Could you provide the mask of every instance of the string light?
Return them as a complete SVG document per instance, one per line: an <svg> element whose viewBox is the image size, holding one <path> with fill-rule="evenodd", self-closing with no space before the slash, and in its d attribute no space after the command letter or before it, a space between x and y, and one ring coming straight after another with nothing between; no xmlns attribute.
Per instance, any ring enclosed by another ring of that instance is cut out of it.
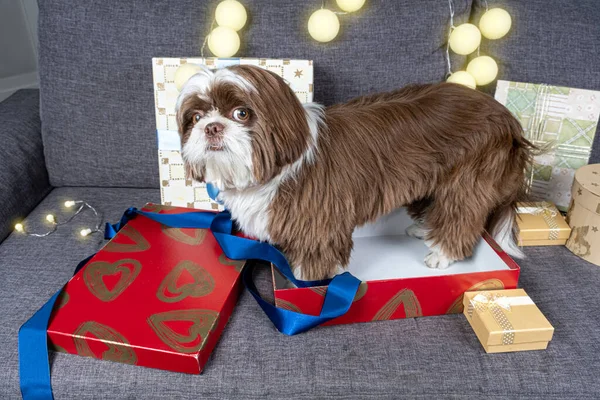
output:
<svg viewBox="0 0 600 400"><path fill-rule="evenodd" d="M495 80L498 72L498 68L497 64L494 59L488 56L480 56L471 60L467 66L467 73L471 74L474 78L477 85L481 86L486 85L490 83Z"/></svg>
<svg viewBox="0 0 600 400"><path fill-rule="evenodd" d="M336 0L338 7L344 11L349 12L354 12L359 10L364 5L365 1L366 0Z"/></svg>
<svg viewBox="0 0 600 400"><path fill-rule="evenodd" d="M85 201L77 201L69 200L64 203L65 208L72 208L79 205L75 212L67 219L63 222L58 221L54 214L47 214L45 218L47 222L52 224L52 228L48 231L43 233L31 233L27 232L23 224L24 223L16 223L14 229L18 233L33 237L45 237L57 231L58 227L69 223L79 214L87 209L91 210L95 215L97 222L93 229L85 228L80 231L80 236L85 237L100 231L102 220L96 209Z"/></svg>
<svg viewBox="0 0 600 400"><path fill-rule="evenodd" d="M178 91L181 91L186 82L194 75L201 71L201 67L198 65L189 63L185 63L180 66L175 72L174 78L174 82Z"/></svg>
<svg viewBox="0 0 600 400"><path fill-rule="evenodd" d="M479 28L484 37L491 40L496 40L505 36L509 31L513 22L510 15L506 10L499 8L494 8L485 12L482 16L479 23Z"/></svg>
<svg viewBox="0 0 600 400"><path fill-rule="evenodd" d="M231 57L237 53L240 47L240 39L238 34L235 30L228 27L218 26L208 35L208 47L215 56L223 58L227 58Z"/></svg>
<svg viewBox="0 0 600 400"><path fill-rule="evenodd" d="M80 235L83 237L87 236L93 232L91 229L87 228L80 230Z"/></svg>
<svg viewBox="0 0 600 400"><path fill-rule="evenodd" d="M218 25L222 27L226 27L238 31L243 28L247 20L247 13L244 6L239 1L233 0L223 0L217 7L215 13L215 18Z"/></svg>
<svg viewBox="0 0 600 400"><path fill-rule="evenodd" d="M340 24L338 15L344 15L359 10L364 4L366 0L336 0L338 7L343 10L342 12L328 10L325 6L326 1L322 0L321 8L312 13L308 21L308 32L314 40L324 43L333 40L339 34Z"/></svg>
<svg viewBox="0 0 600 400"><path fill-rule="evenodd" d="M477 26L468 23L464 23L454 28L449 38L449 45L453 52L460 55L467 55L472 53L477 50L481 42L481 33Z"/></svg>
<svg viewBox="0 0 600 400"><path fill-rule="evenodd" d="M245 8L238 0L224 0L218 4L215 13L215 17L212 22L210 28L210 32L205 38L200 51L202 58L204 58L204 50L207 45L212 53L217 57L228 58L233 56L239 51L240 45L240 37L237 31L243 28L247 21L247 13Z"/></svg>
<svg viewBox="0 0 600 400"><path fill-rule="evenodd" d="M316 11L311 15L308 21L308 31L312 38L320 42L328 42L334 39L338 35L340 24L338 17L333 11L324 8Z"/></svg>
<svg viewBox="0 0 600 400"><path fill-rule="evenodd" d="M499 39L507 34L511 27L512 20L508 12L499 8L489 9L487 0L484 0L485 12L479 22L479 27L472 24L462 24L457 27L454 26L454 7L453 0L448 0L450 12L450 26L446 48L447 70L446 81L461 84L472 88L489 84L496 79L498 71L497 62L488 56L480 56L480 45L482 36L491 40ZM476 57L470 61L465 71L451 72L450 49L458 55L468 55L477 52Z"/></svg>

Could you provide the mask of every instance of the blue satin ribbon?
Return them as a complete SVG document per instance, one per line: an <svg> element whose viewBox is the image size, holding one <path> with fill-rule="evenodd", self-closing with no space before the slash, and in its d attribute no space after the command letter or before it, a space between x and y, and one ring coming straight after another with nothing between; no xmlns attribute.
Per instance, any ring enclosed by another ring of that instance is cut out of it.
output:
<svg viewBox="0 0 600 400"><path fill-rule="evenodd" d="M223 205L223 201L218 200L218 197L219 191L217 187L210 183L206 183L206 189L208 194L211 199L219 204Z"/></svg>
<svg viewBox="0 0 600 400"><path fill-rule="evenodd" d="M47 330L49 321L54 305L64 287L55 293L33 316L21 326L18 335L19 368L21 393L24 400L52 400L53 396L51 387L50 374L50 367L48 354ZM75 275L95 254L81 261L77 266L73 275Z"/></svg>
<svg viewBox="0 0 600 400"><path fill-rule="evenodd" d="M210 229L226 256L233 260L261 260L273 264L288 279L299 287L328 286L321 312L317 317L275 307L261 297L253 281L253 271L257 264L251 262L243 268L242 279L246 287L278 330L288 336L303 332L346 313L350 307L360 284L359 280L347 272L337 276L330 280L312 281L302 281L295 278L285 256L273 246L265 243L232 235L232 223L230 214L226 211L220 213L204 212L190 212L175 214L160 214L141 211L134 208L127 209L117 224L106 224L105 238L110 240L131 219L141 215L169 227L180 228ZM21 327L19 334L19 351L21 392L25 400L42 400L53 399L50 380L47 339L47 328L52 309L61 289ZM85 265L91 256L79 264L75 272Z"/></svg>

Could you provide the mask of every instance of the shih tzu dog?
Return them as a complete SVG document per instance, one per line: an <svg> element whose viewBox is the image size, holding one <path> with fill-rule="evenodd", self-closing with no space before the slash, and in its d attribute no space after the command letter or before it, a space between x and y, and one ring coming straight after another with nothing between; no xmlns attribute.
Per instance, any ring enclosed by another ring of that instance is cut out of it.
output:
<svg viewBox="0 0 600 400"><path fill-rule="evenodd" d="M483 231L487 229L506 252L517 257L522 254L516 244L515 204L523 194L524 172L531 155L532 146L523 136L520 124L505 107L486 94L455 84L446 83L409 86L392 92L369 95L327 108L313 103L302 105L284 80L275 74L254 66L233 66L215 71L205 69L190 78L180 93L176 107L186 174L193 179L212 183L220 190L219 197L244 233L277 246L284 252L298 277L307 281L332 277L348 264L353 246L352 233L355 228L403 206L417 222L406 231L410 235L426 239L431 251L424 261L429 268L446 268L453 262L470 256Z"/></svg>

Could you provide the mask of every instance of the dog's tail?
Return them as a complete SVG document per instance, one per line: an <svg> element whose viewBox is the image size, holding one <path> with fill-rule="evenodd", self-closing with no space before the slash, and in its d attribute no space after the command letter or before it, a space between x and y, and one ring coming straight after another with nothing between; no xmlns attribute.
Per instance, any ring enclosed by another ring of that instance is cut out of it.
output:
<svg viewBox="0 0 600 400"><path fill-rule="evenodd" d="M488 219L487 229L494 239L506 253L515 258L524 258L524 254L518 245L518 238L519 232L517 222L517 202L527 201L526 171L530 170L533 157L544 152L527 140L524 136L521 123L505 108L502 113L496 116L496 127L504 131L503 134L512 138L512 147L508 158L510 162L506 164L502 179L502 194L503 198Z"/></svg>
<svg viewBox="0 0 600 400"><path fill-rule="evenodd" d="M511 205L498 210L494 213L488 226L488 230L494 239L503 250L512 257L517 258L524 258L524 254L518 245L518 227L516 221L517 216L516 205Z"/></svg>

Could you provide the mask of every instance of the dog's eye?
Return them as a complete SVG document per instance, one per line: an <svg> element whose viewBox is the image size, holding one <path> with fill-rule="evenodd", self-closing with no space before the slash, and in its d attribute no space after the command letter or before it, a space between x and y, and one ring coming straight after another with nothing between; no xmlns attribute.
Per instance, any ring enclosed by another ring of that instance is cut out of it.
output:
<svg viewBox="0 0 600 400"><path fill-rule="evenodd" d="M233 111L232 115L233 119L237 120L238 121L247 121L250 115L249 110L245 108L238 108Z"/></svg>
<svg viewBox="0 0 600 400"><path fill-rule="evenodd" d="M204 118L204 113L196 113L192 119L192 120L194 123L199 122L202 118L203 116Z"/></svg>

